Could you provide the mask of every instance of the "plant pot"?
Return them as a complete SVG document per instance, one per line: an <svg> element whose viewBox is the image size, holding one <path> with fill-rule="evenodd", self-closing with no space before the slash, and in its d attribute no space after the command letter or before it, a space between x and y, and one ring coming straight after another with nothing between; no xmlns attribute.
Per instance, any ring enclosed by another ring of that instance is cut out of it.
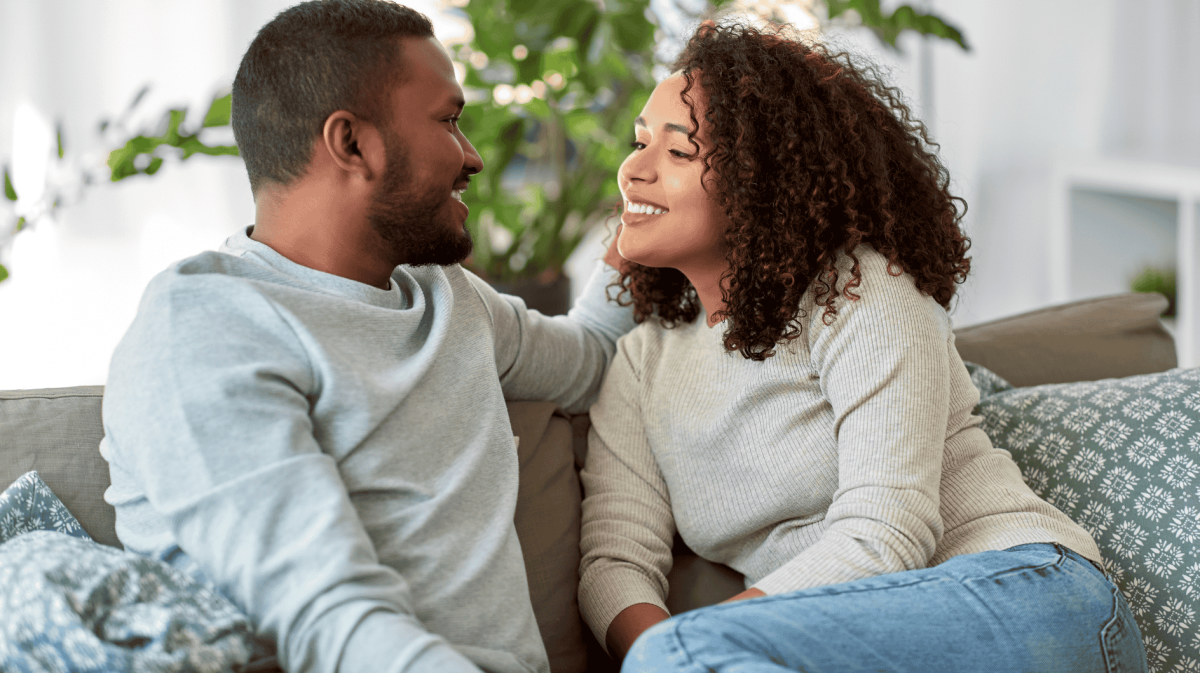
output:
<svg viewBox="0 0 1200 673"><path fill-rule="evenodd" d="M516 296L522 298L528 308L537 310L545 315L561 315L566 313L570 307L570 278L563 275L551 281L545 282L534 278L517 280L512 282L491 282L490 284L499 292Z"/></svg>

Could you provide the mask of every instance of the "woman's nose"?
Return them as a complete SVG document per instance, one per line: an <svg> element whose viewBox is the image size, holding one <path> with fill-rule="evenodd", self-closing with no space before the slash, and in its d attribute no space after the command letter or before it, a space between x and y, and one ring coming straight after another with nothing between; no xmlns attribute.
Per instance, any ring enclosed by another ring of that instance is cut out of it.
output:
<svg viewBox="0 0 1200 673"><path fill-rule="evenodd" d="M623 162L618 171L619 184L629 184L633 182L653 182L655 177L655 170L652 162L649 158L645 149L641 150L635 149Z"/></svg>

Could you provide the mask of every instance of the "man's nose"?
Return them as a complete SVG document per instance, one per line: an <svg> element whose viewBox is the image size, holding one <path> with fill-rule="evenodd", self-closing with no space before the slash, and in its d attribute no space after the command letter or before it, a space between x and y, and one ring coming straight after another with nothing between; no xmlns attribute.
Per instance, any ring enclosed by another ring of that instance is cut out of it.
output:
<svg viewBox="0 0 1200 673"><path fill-rule="evenodd" d="M464 172L470 175L478 174L484 167L483 161L475 148L465 136L460 133L461 141L464 152Z"/></svg>

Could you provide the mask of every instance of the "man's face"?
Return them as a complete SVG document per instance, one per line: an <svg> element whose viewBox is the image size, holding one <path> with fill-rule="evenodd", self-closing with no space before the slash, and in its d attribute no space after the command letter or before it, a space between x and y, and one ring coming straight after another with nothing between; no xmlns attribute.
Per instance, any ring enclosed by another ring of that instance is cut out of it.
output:
<svg viewBox="0 0 1200 673"><path fill-rule="evenodd" d="M459 194L469 184L469 176L482 170L482 162L474 148L458 129L457 120L464 104L463 93L455 78L452 62L443 47L433 38L407 38L402 41L406 81L392 91L382 111L387 118L377 120L385 142L387 165L386 171L373 197L369 215L371 224L392 249L393 257L401 263L412 265L459 263L471 253L472 241L464 226L468 211Z"/></svg>

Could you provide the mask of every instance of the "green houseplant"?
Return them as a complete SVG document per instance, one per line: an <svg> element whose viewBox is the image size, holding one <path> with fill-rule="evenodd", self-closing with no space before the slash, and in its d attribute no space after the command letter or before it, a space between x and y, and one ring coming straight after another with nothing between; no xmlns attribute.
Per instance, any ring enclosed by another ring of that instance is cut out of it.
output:
<svg viewBox="0 0 1200 673"><path fill-rule="evenodd" d="M620 202L615 173L627 152L623 139L653 87L651 52L655 27L647 18L647 0L565 3L554 0L471 1L465 9L477 31L472 42L458 50L459 60L468 64L464 86L483 94L465 109L459 125L479 150L487 168L464 195L472 213L468 222L477 246L470 264L490 280L516 290L522 285L557 283L565 301L563 265L591 225Z"/></svg>

